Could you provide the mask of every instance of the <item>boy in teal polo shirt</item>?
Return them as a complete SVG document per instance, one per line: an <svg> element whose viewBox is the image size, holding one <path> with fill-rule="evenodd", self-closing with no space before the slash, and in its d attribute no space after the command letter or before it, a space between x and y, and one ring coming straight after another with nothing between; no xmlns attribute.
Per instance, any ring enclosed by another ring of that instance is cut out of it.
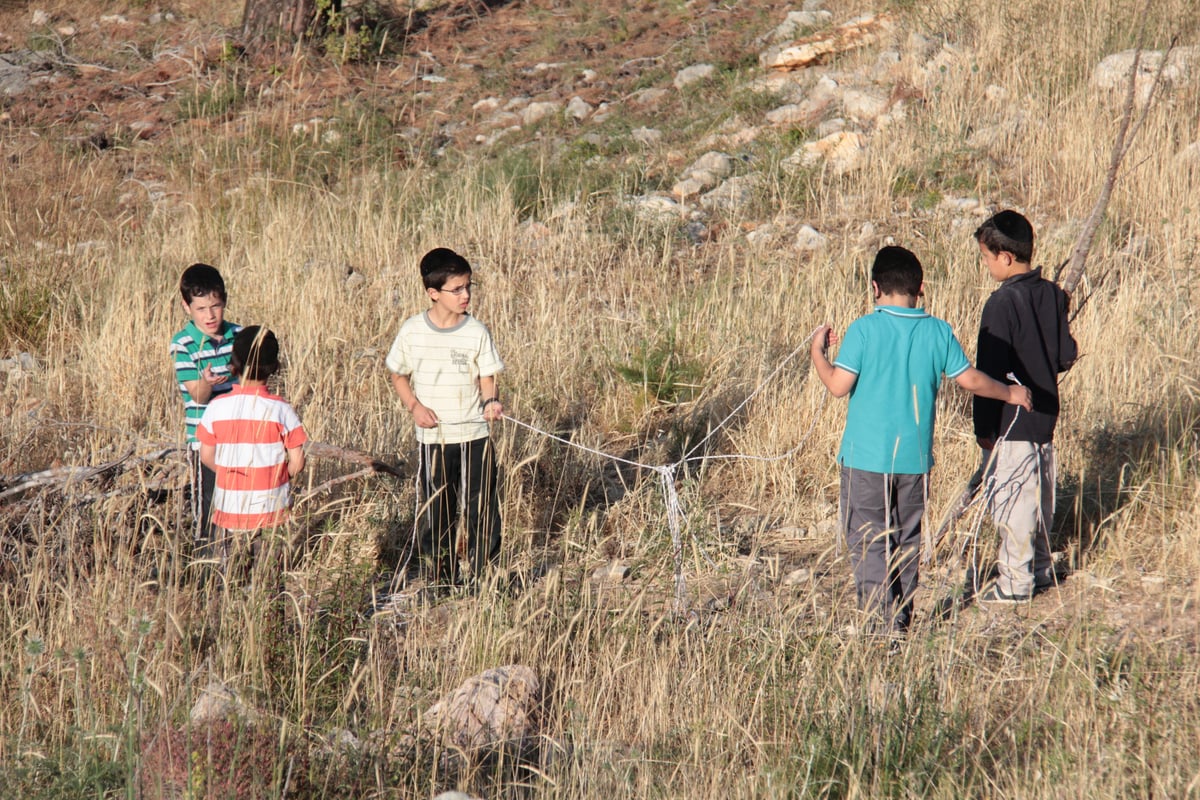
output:
<svg viewBox="0 0 1200 800"><path fill-rule="evenodd" d="M937 394L943 374L974 394L1029 408L1031 399L1026 387L1005 385L972 368L949 325L916 306L923 295L923 269L916 256L903 247L888 246L878 251L871 271L875 313L859 318L848 328L835 362L830 362L825 351L838 340L828 324L818 328L810 351L819 379L835 397L851 396L838 460L841 470L841 513L855 581L859 609L867 614L869 631L903 636L912 619L912 597L918 581L918 558L929 471L933 464L932 449Z"/></svg>
<svg viewBox="0 0 1200 800"><path fill-rule="evenodd" d="M189 323L172 337L170 346L177 383L184 403L191 484L191 505L195 524L193 551L203 555L211 542L210 515L216 474L200 462L196 427L211 399L231 391L235 380L230 373L234 337L241 327L224 319L227 294L223 280L218 270L206 264L198 263L190 266L183 272L179 283L183 309L190 318Z"/></svg>

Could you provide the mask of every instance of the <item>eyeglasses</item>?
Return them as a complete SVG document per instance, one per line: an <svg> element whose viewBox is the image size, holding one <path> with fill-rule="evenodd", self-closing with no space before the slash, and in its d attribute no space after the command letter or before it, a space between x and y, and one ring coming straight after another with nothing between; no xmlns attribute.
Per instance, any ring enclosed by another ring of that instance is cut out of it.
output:
<svg viewBox="0 0 1200 800"><path fill-rule="evenodd" d="M448 293L457 296L463 296L464 294L468 294L472 292L474 287L473 283L468 282L462 286L452 289L440 289L437 291Z"/></svg>

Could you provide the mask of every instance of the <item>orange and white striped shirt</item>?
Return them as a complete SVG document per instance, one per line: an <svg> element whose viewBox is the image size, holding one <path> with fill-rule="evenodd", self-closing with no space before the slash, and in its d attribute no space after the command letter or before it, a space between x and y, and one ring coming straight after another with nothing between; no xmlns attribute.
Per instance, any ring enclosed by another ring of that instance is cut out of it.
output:
<svg viewBox="0 0 1200 800"><path fill-rule="evenodd" d="M231 530L248 531L282 524L287 520L290 488L287 451L303 445L308 437L295 411L280 397L269 394L265 388L237 385L232 391L210 402L197 427L196 435L201 444L215 446L216 483L213 499L212 524Z"/></svg>

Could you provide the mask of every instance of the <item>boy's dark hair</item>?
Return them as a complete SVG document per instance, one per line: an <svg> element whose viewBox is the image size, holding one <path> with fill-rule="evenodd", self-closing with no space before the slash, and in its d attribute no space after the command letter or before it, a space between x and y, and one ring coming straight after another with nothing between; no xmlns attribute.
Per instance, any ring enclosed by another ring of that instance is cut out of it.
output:
<svg viewBox="0 0 1200 800"><path fill-rule="evenodd" d="M915 297L919 296L923 277L922 265L916 255L904 247L896 246L885 246L878 251L872 267L871 278L877 285L881 294L903 294Z"/></svg>
<svg viewBox="0 0 1200 800"><path fill-rule="evenodd" d="M235 376L250 380L266 380L279 369L279 347L276 337L272 331L256 325L242 328L235 337L229 371Z"/></svg>
<svg viewBox="0 0 1200 800"><path fill-rule="evenodd" d="M184 302L189 305L194 298L216 294L224 304L227 300L227 296L224 282L218 270L210 265L202 263L195 263L184 270L180 280L180 291Z"/></svg>
<svg viewBox="0 0 1200 800"><path fill-rule="evenodd" d="M976 230L974 235L977 241L982 244L992 253L1009 252L1017 263L1031 264L1034 247L1034 234L1033 227L1025 217L1019 213L1011 210L1005 210L993 215Z"/></svg>
<svg viewBox="0 0 1200 800"><path fill-rule="evenodd" d="M470 264L465 258L448 248L436 248L425 254L420 263L420 271L425 288L440 290L447 280L453 276L469 275L473 272Z"/></svg>

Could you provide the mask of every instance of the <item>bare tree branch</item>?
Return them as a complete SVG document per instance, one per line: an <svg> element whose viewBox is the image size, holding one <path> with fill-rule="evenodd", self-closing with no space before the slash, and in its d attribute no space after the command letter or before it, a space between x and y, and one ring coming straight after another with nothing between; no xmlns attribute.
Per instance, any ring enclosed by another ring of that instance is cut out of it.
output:
<svg viewBox="0 0 1200 800"><path fill-rule="evenodd" d="M1157 68L1145 103L1135 122L1136 87L1145 30L1143 26L1129 75L1122 117L1112 151L1106 177L1099 196L1076 241L1069 259L1059 270L1062 279L1055 275L1068 295L1073 294L1084 273L1086 262L1099 227L1105 215L1121 164L1152 108L1155 94L1161 83L1162 76L1178 37L1173 37Z"/></svg>

